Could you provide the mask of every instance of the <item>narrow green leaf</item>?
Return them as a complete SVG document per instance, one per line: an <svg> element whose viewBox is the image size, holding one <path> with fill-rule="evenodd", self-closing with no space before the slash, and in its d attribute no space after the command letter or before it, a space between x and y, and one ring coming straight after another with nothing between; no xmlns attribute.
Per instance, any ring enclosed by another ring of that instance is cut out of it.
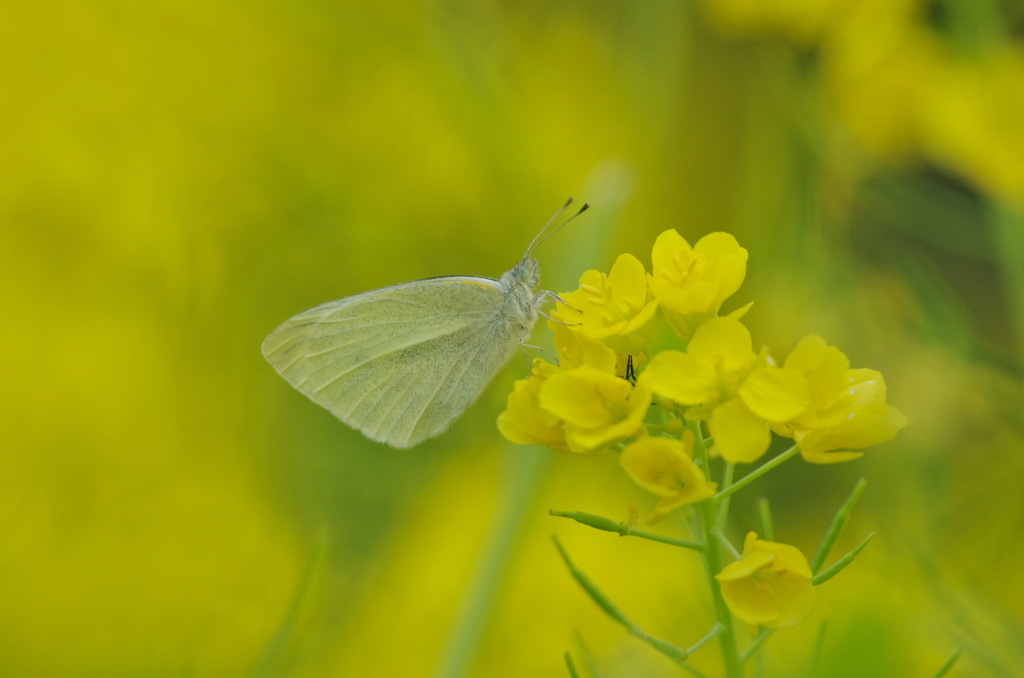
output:
<svg viewBox="0 0 1024 678"><path fill-rule="evenodd" d="M852 562L874 537L874 533L870 533L865 539L852 550L834 563L833 565L814 576L811 581L816 586L821 584L829 580L841 571Z"/></svg>
<svg viewBox="0 0 1024 678"><path fill-rule="evenodd" d="M962 652L962 648L956 647L951 655L934 675L933 678L940 678L948 673L948 672L953 666L959 658Z"/></svg>
<svg viewBox="0 0 1024 678"><path fill-rule="evenodd" d="M576 581L599 607L613 619L625 627L632 633L636 633L638 627L609 599L600 590L572 561L558 539L554 537L554 543L571 574Z"/></svg>
<svg viewBox="0 0 1024 678"><path fill-rule="evenodd" d="M648 635L640 626L633 622L590 580L588 576L575 566L558 539L554 537L554 543L571 574L576 581L599 607L614 620L626 628L629 633L642 640L658 651L677 662L685 665L685 661L688 655L685 650L668 642Z"/></svg>
<svg viewBox="0 0 1024 678"><path fill-rule="evenodd" d="M811 569L815 574L820 570L831 549L850 517L853 507L866 488L866 480L862 478L858 481L850 495L837 512L832 522L826 531L811 561Z"/></svg>
<svg viewBox="0 0 1024 678"><path fill-rule="evenodd" d="M571 678L579 678L579 675L577 671L574 663L570 653L567 650L564 654L564 658Z"/></svg>

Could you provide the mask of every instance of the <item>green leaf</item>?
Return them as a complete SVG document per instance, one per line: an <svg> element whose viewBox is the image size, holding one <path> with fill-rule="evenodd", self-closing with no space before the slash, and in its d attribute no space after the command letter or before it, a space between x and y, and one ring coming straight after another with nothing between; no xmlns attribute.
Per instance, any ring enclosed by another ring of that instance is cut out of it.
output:
<svg viewBox="0 0 1024 678"><path fill-rule="evenodd" d="M642 640L660 652L678 663L684 664L688 654L684 649L662 640L649 635L638 625L632 621L579 569L573 563L558 539L554 537L554 543L571 574L576 581L599 607L614 620L626 628L629 633Z"/></svg>
<svg viewBox="0 0 1024 678"><path fill-rule="evenodd" d="M871 533L859 544L855 548L838 560L830 567L814 576L811 581L816 586L821 584L829 580L841 571L852 562L874 537L874 533Z"/></svg>

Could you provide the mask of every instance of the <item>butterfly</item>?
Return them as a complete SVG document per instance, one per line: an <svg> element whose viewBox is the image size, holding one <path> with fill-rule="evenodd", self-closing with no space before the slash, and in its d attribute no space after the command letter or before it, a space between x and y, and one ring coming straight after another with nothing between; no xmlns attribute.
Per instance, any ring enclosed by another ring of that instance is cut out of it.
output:
<svg viewBox="0 0 1024 678"><path fill-rule="evenodd" d="M480 276L443 276L392 285L319 305L289 318L266 337L261 350L274 369L297 390L369 438L399 448L409 448L444 432L480 395L489 382L530 335L546 298L558 299L556 294L538 289L540 272L532 250L589 207L586 203L571 217L545 236L547 229L572 202L571 197L537 234L518 263L498 279Z"/></svg>

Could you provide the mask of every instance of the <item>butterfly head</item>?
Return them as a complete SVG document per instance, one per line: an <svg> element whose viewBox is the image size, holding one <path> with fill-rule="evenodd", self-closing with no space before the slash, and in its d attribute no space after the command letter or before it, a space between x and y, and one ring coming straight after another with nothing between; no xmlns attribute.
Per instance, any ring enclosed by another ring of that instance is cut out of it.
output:
<svg viewBox="0 0 1024 678"><path fill-rule="evenodd" d="M501 284L507 289L512 288L518 288L533 291L538 287L540 280L540 271L538 262L528 254L509 271L502 275Z"/></svg>

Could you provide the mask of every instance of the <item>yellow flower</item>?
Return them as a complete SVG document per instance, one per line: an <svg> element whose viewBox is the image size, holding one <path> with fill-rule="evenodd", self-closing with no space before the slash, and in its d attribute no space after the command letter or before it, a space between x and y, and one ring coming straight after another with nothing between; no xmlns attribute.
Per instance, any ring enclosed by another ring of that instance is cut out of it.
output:
<svg viewBox="0 0 1024 678"><path fill-rule="evenodd" d="M653 272L650 282L650 288L670 325L681 338L688 340L702 322L717 315L722 303L738 289L744 280L746 271L747 253L730 234L719 232L706 235L693 247L674 230L667 230L658 237L652 251Z"/></svg>
<svg viewBox="0 0 1024 678"><path fill-rule="evenodd" d="M958 173L989 194L1008 201L1024 202L1024 119L1024 50L1018 48L994 51L983 58L951 60L938 74L928 93L922 121L924 152L934 161Z"/></svg>
<svg viewBox="0 0 1024 678"><path fill-rule="evenodd" d="M775 428L778 433L794 438L807 462L833 463L858 458L863 453L847 451L864 448L890 440L906 425L906 418L894 407L886 403L886 386L881 374L871 369L849 369L849 360L843 353L820 337L812 335L803 339L785 360L785 367L802 373L808 381L812 398L811 407L801 415Z"/></svg>
<svg viewBox="0 0 1024 678"><path fill-rule="evenodd" d="M716 484L708 482L704 474L693 462L693 433L687 429L680 440L662 437L646 437L632 443L624 449L620 457L620 463L629 476L639 485L660 497L656 506L646 521L653 524L661 520L666 514L682 505L697 502L712 496L716 488Z"/></svg>
<svg viewBox="0 0 1024 678"><path fill-rule="evenodd" d="M566 440L569 450L576 453L591 453L604 451L607 447L639 433L643 428L643 421L652 398L651 390L639 384L635 386L628 381L589 365L574 369L561 371L551 376L539 391L539 404L543 409L562 420Z"/></svg>
<svg viewBox="0 0 1024 678"><path fill-rule="evenodd" d="M875 11L862 9L852 13L849 19L828 39L823 58L823 75L826 92L838 116L855 138L870 151L886 159L902 160L915 157L919 153L922 106L944 59L943 46L936 36L900 11L879 8Z"/></svg>
<svg viewBox="0 0 1024 678"><path fill-rule="evenodd" d="M806 378L798 371L770 365L766 356L753 353L750 333L737 319L726 317L711 319L699 327L688 344L687 352L665 351L653 357L640 378L657 394L678 404L696 407L687 414L692 419L706 419L717 450L727 461L750 463L762 456L770 444L769 422L787 422L805 412L811 403Z"/></svg>
<svg viewBox="0 0 1024 678"><path fill-rule="evenodd" d="M749 624L773 628L794 626L804 619L813 605L815 592L811 579L812 575L806 559L798 549L790 545L760 540L753 531L746 535L741 559L727 566L717 576L725 602L735 616Z"/></svg>
<svg viewBox="0 0 1024 678"><path fill-rule="evenodd" d="M602 371L617 373L616 369L619 359L616 352L597 339L592 338L582 332L575 331L575 327L553 320L548 322L548 326L554 334L553 343L559 359L559 366L563 369L570 369L589 365Z"/></svg>
<svg viewBox="0 0 1024 678"><path fill-rule="evenodd" d="M560 295L566 304L557 305L556 314L558 319L570 325L572 329L588 337L602 341L620 354L641 353L652 340L656 326L654 321L658 304L648 294L647 276L642 263L630 254L619 255L608 276L596 270L588 270L581 276L579 289Z"/></svg>
<svg viewBox="0 0 1024 678"><path fill-rule="evenodd" d="M558 367L536 358L529 377L515 382L513 392L508 395L505 410L498 416L497 423L499 431L509 441L519 444L542 444L556 451L569 452L561 422L558 417L541 408L538 397L542 387L550 377L558 371Z"/></svg>

